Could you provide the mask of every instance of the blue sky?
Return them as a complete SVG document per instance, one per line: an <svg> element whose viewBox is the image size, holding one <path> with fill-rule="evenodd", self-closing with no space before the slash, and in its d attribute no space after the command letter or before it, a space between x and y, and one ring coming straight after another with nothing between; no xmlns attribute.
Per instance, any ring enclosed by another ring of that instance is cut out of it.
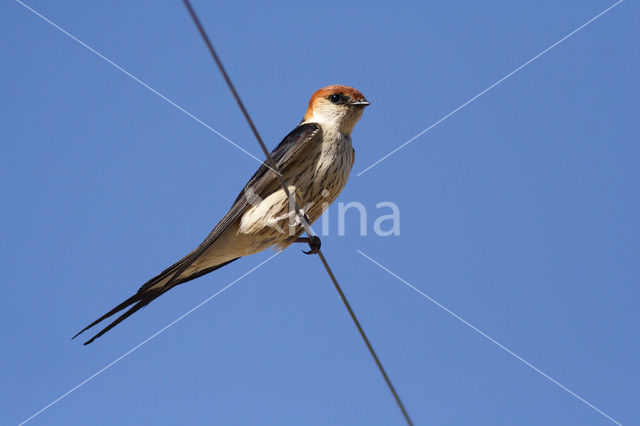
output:
<svg viewBox="0 0 640 426"><path fill-rule="evenodd" d="M350 212L344 236L337 236L335 205L329 212L333 231L323 239L323 249L416 424L461 425L614 424L606 418L356 252L360 250L622 424L640 424L639 384L640 174L637 129L640 64L638 49L640 6L631 0L623 3L366 173L356 174L614 3L605 1L538 2L415 2L397 5L348 2L261 4L239 1L224 6L195 1L196 8L265 140L271 148L301 119L312 91L328 84L343 83L358 87L372 103L353 134L356 156L352 178L338 201L363 203L369 211L368 236L360 236L357 214ZM3 285L0 423L16 425L273 254L260 253L170 292L87 348L69 339L77 330L134 292L141 284L197 245L225 212L258 163L15 2L0 5L1 93L0 107L2 207L1 274ZM320 263L293 246L32 420L31 424L282 424L402 424L402 418ZM180 2L33 2L26 3L261 159L258 147ZM396 202L401 212L401 235L382 238L371 232L382 201Z"/></svg>

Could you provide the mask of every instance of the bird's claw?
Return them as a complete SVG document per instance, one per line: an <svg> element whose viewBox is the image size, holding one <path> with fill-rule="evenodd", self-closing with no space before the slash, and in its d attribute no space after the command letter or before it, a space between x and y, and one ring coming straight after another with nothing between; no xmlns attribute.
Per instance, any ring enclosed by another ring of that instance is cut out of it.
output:
<svg viewBox="0 0 640 426"><path fill-rule="evenodd" d="M309 251L302 250L303 253L309 255L317 254L320 250L321 246L321 239L316 236L312 236L310 237L299 238L295 241L298 242L304 242L308 244L310 249Z"/></svg>

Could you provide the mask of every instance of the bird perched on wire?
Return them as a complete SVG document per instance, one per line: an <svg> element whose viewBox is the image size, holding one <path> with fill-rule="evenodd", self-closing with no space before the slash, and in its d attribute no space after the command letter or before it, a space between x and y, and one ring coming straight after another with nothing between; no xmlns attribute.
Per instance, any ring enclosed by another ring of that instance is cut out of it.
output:
<svg viewBox="0 0 640 426"><path fill-rule="evenodd" d="M89 344L131 315L172 288L218 269L242 257L262 251L270 247L282 250L294 242L308 242L312 250L304 253L313 254L320 249L319 237L299 238L304 230L303 223L278 180L277 171L281 174L304 219L310 224L314 222L337 197L345 186L354 161L351 133L369 103L359 90L343 85L331 85L314 92L302 122L289 133L270 154L278 171L263 163L242 190L229 210L202 243L189 254L147 282L132 296L124 301L77 333L75 337L109 317L127 308L125 312L85 343Z"/></svg>

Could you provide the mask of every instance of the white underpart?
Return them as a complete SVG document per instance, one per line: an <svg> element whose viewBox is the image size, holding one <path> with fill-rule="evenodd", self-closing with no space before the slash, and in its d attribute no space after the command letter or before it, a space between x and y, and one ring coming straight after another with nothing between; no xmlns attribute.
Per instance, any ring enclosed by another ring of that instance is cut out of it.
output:
<svg viewBox="0 0 640 426"><path fill-rule="evenodd" d="M266 226L272 227L275 219L275 216L282 211L282 206L289 203L287 196L283 190L278 190L247 210L242 216L238 233L243 234L254 234ZM288 188L291 194L295 194L296 187L291 185Z"/></svg>

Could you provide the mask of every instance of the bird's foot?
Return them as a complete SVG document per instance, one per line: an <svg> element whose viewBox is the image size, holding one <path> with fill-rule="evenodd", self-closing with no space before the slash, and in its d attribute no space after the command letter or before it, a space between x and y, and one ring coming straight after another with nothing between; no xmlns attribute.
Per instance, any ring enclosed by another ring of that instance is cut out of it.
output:
<svg viewBox="0 0 640 426"><path fill-rule="evenodd" d="M294 242L303 243L308 243L310 250L308 251L302 250L305 254L309 255L316 254L320 251L321 245L321 239L315 235L310 237L301 237L297 238Z"/></svg>

